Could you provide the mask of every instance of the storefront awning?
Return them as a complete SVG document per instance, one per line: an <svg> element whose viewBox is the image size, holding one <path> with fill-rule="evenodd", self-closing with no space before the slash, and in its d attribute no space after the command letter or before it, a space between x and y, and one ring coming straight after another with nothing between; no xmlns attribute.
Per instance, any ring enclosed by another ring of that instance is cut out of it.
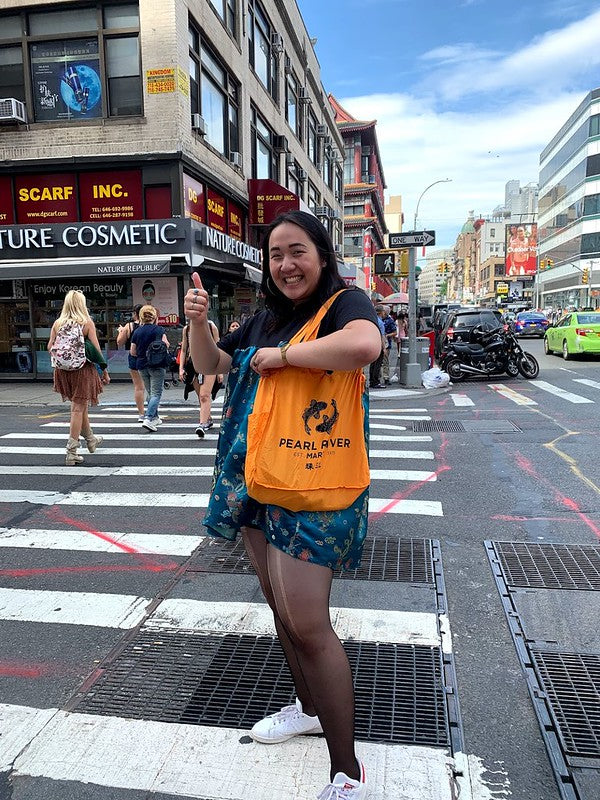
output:
<svg viewBox="0 0 600 800"><path fill-rule="evenodd" d="M10 280L15 279L66 278L94 276L111 277L129 277L166 274L171 272L172 259L163 257L155 258L148 257L122 256L123 257L87 259L78 258L70 259L41 259L0 261L0 279Z"/></svg>
<svg viewBox="0 0 600 800"><path fill-rule="evenodd" d="M246 278L255 284L260 285L262 281L262 271L255 267L245 263Z"/></svg>

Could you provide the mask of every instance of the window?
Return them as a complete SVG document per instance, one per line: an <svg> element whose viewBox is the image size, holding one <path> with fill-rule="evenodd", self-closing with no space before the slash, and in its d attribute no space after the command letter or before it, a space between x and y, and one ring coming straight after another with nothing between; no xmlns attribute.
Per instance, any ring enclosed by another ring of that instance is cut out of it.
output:
<svg viewBox="0 0 600 800"><path fill-rule="evenodd" d="M190 54L189 58L191 109L192 114L199 113L203 117L206 128L205 141L228 159L232 152L239 152L238 85L207 45L199 29L190 22L189 35Z"/></svg>
<svg viewBox="0 0 600 800"><path fill-rule="evenodd" d="M301 191L299 182L297 178L297 165L295 164L292 166L288 167L287 174L287 188L295 194L299 196L301 195Z"/></svg>
<svg viewBox="0 0 600 800"><path fill-rule="evenodd" d="M317 127L318 123L315 115L311 112L308 113L307 128L307 150L310 161L316 165L318 162L318 144Z"/></svg>
<svg viewBox="0 0 600 800"><path fill-rule="evenodd" d="M274 100L278 102L277 60L271 44L274 30L258 0L249 0L248 7L249 25L248 30L250 63L258 77Z"/></svg>
<svg viewBox="0 0 600 800"><path fill-rule="evenodd" d="M308 184L308 205L313 212L320 204L320 194L318 190L314 184L309 181Z"/></svg>
<svg viewBox="0 0 600 800"><path fill-rule="evenodd" d="M215 10L225 26L234 37L236 33L236 0L209 0L210 4Z"/></svg>
<svg viewBox="0 0 600 800"><path fill-rule="evenodd" d="M336 200L341 201L343 197L343 173L341 167L336 166L335 173L335 192Z"/></svg>
<svg viewBox="0 0 600 800"><path fill-rule="evenodd" d="M298 94L298 82L294 74L289 74L286 79L286 118L289 126L296 136L301 140L301 115Z"/></svg>
<svg viewBox="0 0 600 800"><path fill-rule="evenodd" d="M115 116L142 115L142 85L139 46L139 11L137 2L109 6L102 3L90 3L87 7L27 12L0 18L0 40L7 44L0 48L0 95L25 100L25 80L31 80L32 108L28 109L30 118L38 122L61 122Z"/></svg>
<svg viewBox="0 0 600 800"><path fill-rule="evenodd" d="M496 229L494 228L490 228L490 238L495 238L496 236Z"/></svg>
<svg viewBox="0 0 600 800"><path fill-rule="evenodd" d="M349 146L345 147L344 172L344 182L346 185L355 183L355 163L354 159L355 149L353 144Z"/></svg>
<svg viewBox="0 0 600 800"><path fill-rule="evenodd" d="M278 175L277 160L273 147L274 132L264 121L255 108L252 108L251 138L252 142L252 178L269 178L277 181L279 177Z"/></svg>
<svg viewBox="0 0 600 800"><path fill-rule="evenodd" d="M323 168L322 173L325 184L331 188L333 187L333 165L330 151L324 154L323 164Z"/></svg>

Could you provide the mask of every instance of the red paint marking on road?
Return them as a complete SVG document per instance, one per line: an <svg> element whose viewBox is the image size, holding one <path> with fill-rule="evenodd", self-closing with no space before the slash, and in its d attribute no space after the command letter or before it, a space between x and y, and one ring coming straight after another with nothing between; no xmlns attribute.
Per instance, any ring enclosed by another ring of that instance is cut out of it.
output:
<svg viewBox="0 0 600 800"><path fill-rule="evenodd" d="M571 511L600 539L600 529L585 513L581 511L577 503L573 499L566 496L550 481L535 470L531 461L519 453L516 453L516 461L517 465L537 481L547 486L554 494L555 500Z"/></svg>
<svg viewBox="0 0 600 800"><path fill-rule="evenodd" d="M64 675L69 671L62 665L47 663L28 663L16 661L0 661L0 677L35 678L39 678L54 675Z"/></svg>
<svg viewBox="0 0 600 800"><path fill-rule="evenodd" d="M407 489L403 492L395 493L389 503L381 509L379 511L369 514L369 520L373 521L377 520L392 509L399 503L407 498L424 485L430 482L433 478L450 469L450 466L442 466L434 472L426 479L417 482L411 483Z"/></svg>
<svg viewBox="0 0 600 800"><path fill-rule="evenodd" d="M46 568L14 569L0 569L0 577L17 578L22 578L43 575L75 574L96 573L139 572L152 572L157 573L169 571L173 571L179 568L180 564L173 562L168 562L164 564L122 565L66 566Z"/></svg>

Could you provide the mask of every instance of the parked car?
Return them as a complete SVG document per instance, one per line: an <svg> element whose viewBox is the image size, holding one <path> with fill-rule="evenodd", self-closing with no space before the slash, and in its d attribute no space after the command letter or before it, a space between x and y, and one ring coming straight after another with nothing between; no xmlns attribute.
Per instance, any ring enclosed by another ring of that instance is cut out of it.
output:
<svg viewBox="0 0 600 800"><path fill-rule="evenodd" d="M512 325L516 336L536 336L543 338L546 331L550 323L548 318L544 313L533 311L525 311L517 314Z"/></svg>
<svg viewBox="0 0 600 800"><path fill-rule="evenodd" d="M436 348L436 356L439 358L447 341L460 342L471 342L471 333L473 328L478 325L482 326L485 331L500 327L504 330L508 330L508 325L504 320L502 315L498 310L487 308L467 307L453 310L447 314L444 325L439 335Z"/></svg>
<svg viewBox="0 0 600 800"><path fill-rule="evenodd" d="M574 312L564 315L555 326L551 326L546 330L544 338L544 349L547 354L558 352L562 353L564 359L568 359L577 354L586 353L595 354L600 352L600 312Z"/></svg>

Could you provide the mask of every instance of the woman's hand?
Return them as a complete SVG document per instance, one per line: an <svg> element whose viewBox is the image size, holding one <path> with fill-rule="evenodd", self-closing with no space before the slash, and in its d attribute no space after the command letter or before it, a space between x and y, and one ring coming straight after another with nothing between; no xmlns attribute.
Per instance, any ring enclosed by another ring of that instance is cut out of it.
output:
<svg viewBox="0 0 600 800"><path fill-rule="evenodd" d="M281 348L277 347L268 347L258 349L252 358L250 364L251 368L261 376L269 374L272 370L281 368L285 366L282 356Z"/></svg>
<svg viewBox="0 0 600 800"><path fill-rule="evenodd" d="M101 377L101 381L104 385L108 385L110 382L110 376L107 369L105 368L102 373Z"/></svg>
<svg viewBox="0 0 600 800"><path fill-rule="evenodd" d="M185 377L185 373L183 368L180 368L179 371L179 377L180 381L184 381Z"/></svg>
<svg viewBox="0 0 600 800"><path fill-rule="evenodd" d="M184 300L184 312L190 321L191 325L205 324L208 318L209 300L209 295L203 287L200 277L195 271L192 275L194 287L189 289L186 294Z"/></svg>

